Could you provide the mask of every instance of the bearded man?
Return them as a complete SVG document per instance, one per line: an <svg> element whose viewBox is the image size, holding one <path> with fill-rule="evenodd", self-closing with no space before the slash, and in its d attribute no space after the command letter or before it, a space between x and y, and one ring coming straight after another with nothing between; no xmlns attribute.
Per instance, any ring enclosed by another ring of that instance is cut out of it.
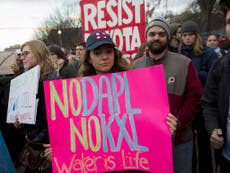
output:
<svg viewBox="0 0 230 173"><path fill-rule="evenodd" d="M200 100L202 92L202 86L198 76L195 68L190 59L180 54L171 52L168 51L168 44L170 36L170 32L169 25L164 18L155 18L147 25L146 32L146 39L148 46L148 51L145 56L142 57L133 62L133 68L140 68L152 66L157 65L163 65L164 72L167 88L170 107L170 113L177 117L179 126L173 139L173 155L174 173L192 173L192 166L193 144L193 136L192 127L193 121L197 114L200 110ZM153 137L149 140L158 140Z"/></svg>

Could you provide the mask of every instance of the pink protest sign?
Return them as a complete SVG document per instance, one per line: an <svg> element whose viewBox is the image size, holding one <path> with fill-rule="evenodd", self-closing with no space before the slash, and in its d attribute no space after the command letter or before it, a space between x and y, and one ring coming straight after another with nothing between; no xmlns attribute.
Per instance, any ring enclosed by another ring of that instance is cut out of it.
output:
<svg viewBox="0 0 230 173"><path fill-rule="evenodd" d="M45 91L47 113L50 141L53 152L52 158L53 172L64 173L72 173L76 172L87 173L92 173L105 172L119 170L141 170L149 172L164 173L172 173L172 158L171 137L169 129L166 123L166 117L169 112L167 94L162 66L157 66L146 68L117 73L70 79L62 80L46 81L44 85Z"/></svg>

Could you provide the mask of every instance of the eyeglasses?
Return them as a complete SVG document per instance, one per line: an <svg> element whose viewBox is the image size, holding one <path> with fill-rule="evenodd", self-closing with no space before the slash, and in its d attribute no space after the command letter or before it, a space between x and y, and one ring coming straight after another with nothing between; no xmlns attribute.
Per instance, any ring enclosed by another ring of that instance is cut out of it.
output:
<svg viewBox="0 0 230 173"><path fill-rule="evenodd" d="M23 51L22 53L21 51L21 56L24 57L25 57L32 52L27 51Z"/></svg>

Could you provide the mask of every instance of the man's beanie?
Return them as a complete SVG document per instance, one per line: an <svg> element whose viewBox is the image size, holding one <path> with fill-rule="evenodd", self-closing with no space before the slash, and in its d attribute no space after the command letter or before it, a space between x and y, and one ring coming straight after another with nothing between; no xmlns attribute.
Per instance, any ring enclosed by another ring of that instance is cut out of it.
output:
<svg viewBox="0 0 230 173"><path fill-rule="evenodd" d="M148 30L153 27L156 26L162 27L167 33L169 39L170 37L170 30L169 25L164 18L155 18L151 20L148 24L146 28L146 32L145 34L147 37Z"/></svg>
<svg viewBox="0 0 230 173"><path fill-rule="evenodd" d="M174 36L176 32L179 27L181 27L181 24L179 23L171 23L170 26L170 33L171 37L173 34Z"/></svg>
<svg viewBox="0 0 230 173"><path fill-rule="evenodd" d="M193 21L189 21L191 20L184 22L181 27L181 31L182 33L187 32L199 33L199 26Z"/></svg>

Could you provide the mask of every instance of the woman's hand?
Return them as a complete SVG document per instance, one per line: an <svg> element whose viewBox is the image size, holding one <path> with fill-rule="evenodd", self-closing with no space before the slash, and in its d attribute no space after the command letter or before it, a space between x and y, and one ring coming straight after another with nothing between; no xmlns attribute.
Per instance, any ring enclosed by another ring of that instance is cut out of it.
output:
<svg viewBox="0 0 230 173"><path fill-rule="evenodd" d="M44 156L47 160L51 160L52 156L52 147L51 149L50 144L43 144L43 145L45 148L44 152Z"/></svg>
<svg viewBox="0 0 230 173"><path fill-rule="evenodd" d="M14 125L16 128L21 128L22 125L21 124L18 117L16 117Z"/></svg>
<svg viewBox="0 0 230 173"><path fill-rule="evenodd" d="M170 129L171 135L175 135L173 134L177 131L176 130L178 124L177 121L178 123L177 119L173 114L169 113L167 117L167 124L169 125Z"/></svg>

